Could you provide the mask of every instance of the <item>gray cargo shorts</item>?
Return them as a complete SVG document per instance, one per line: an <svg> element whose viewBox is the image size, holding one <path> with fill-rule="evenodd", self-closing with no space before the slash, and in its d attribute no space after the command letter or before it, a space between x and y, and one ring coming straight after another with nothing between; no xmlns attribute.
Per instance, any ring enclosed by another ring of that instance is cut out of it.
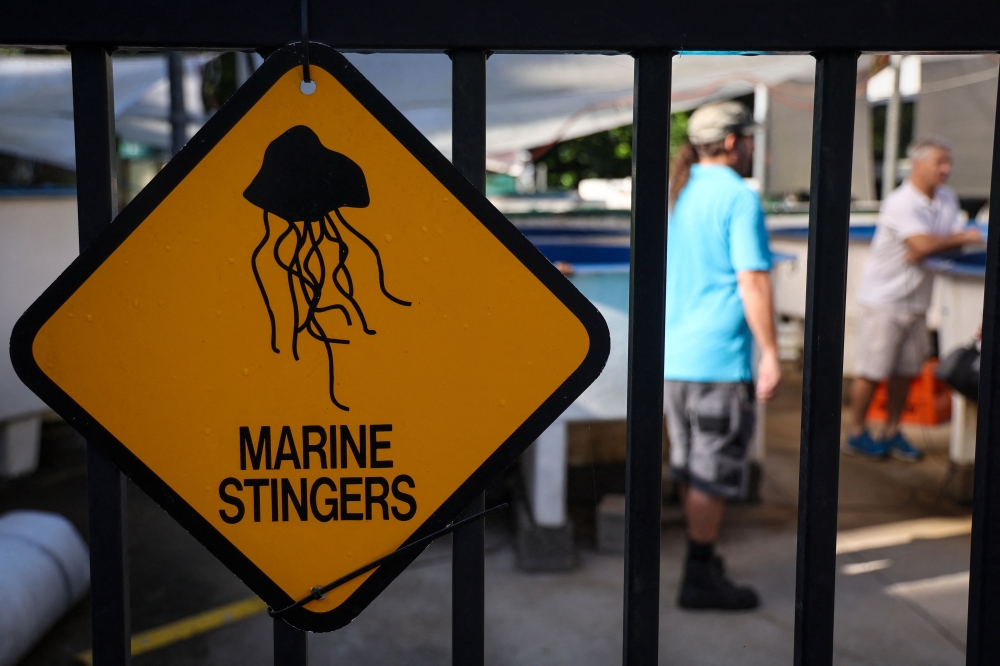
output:
<svg viewBox="0 0 1000 666"><path fill-rule="evenodd" d="M736 382L705 383L666 380L664 384L664 397L663 408L670 440L670 459L673 478L709 494L726 498L744 498L748 485L748 454L755 423L755 395L751 383Z"/></svg>
<svg viewBox="0 0 1000 666"><path fill-rule="evenodd" d="M925 312L914 313L890 307L874 308L861 306L857 326L857 351L855 367L855 375L874 381L881 381L891 377L913 378L919 375L928 351L928 337Z"/></svg>

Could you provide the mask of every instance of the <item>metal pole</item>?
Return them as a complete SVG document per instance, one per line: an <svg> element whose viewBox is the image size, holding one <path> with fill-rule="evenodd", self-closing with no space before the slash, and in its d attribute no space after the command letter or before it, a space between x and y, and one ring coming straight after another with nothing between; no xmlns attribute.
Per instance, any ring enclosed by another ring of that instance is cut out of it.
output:
<svg viewBox="0 0 1000 666"><path fill-rule="evenodd" d="M183 57L181 52L174 51L167 53L170 97L171 149L171 154L177 154L183 147L187 140L187 116L185 105L183 82Z"/></svg>
<svg viewBox="0 0 1000 666"><path fill-rule="evenodd" d="M799 490L794 663L798 666L828 666L832 663L834 618L836 542L848 240L855 105L857 53L837 52L818 55L814 106L803 380Z"/></svg>
<svg viewBox="0 0 1000 666"><path fill-rule="evenodd" d="M289 625L279 618L274 618L273 627L274 666L306 666L308 662L307 657L307 633Z"/></svg>
<svg viewBox="0 0 1000 666"><path fill-rule="evenodd" d="M767 168L769 151L768 146L768 140L770 95L768 87L762 83L757 83L754 89L754 104L753 117L758 126L755 132L755 148L753 160L752 174L759 186L762 199L767 193Z"/></svg>
<svg viewBox="0 0 1000 666"><path fill-rule="evenodd" d="M625 666L651 666L657 664L659 621L660 522L661 518L662 414L667 229L669 139L670 135L671 51L636 53L634 77L633 183L631 246L626 485L626 530L623 662Z"/></svg>
<svg viewBox="0 0 1000 666"><path fill-rule="evenodd" d="M1000 525L996 519L1000 514L1000 406L995 396L1000 395L1000 315L998 282L1000 276L1000 157L1000 113L996 113L991 188L991 202L987 251L982 340L981 371L976 445L972 539L971 545L967 651L967 665L982 666L1000 663L1000 634L996 629L1000 620Z"/></svg>
<svg viewBox="0 0 1000 666"><path fill-rule="evenodd" d="M891 55L888 70L892 78L890 96L887 103L884 140L882 185L881 198L883 199L895 189L897 170L899 145L901 101L900 94L900 73L901 55Z"/></svg>
<svg viewBox="0 0 1000 666"><path fill-rule="evenodd" d="M90 538L93 663L97 666L127 666L131 661L128 559L127 554L126 482L124 477L104 455L88 445L87 457L89 534ZM112 65L109 52L100 46L71 47L76 162L79 244L82 253L118 213Z"/></svg>
<svg viewBox="0 0 1000 666"><path fill-rule="evenodd" d="M485 531L484 521L479 520L455 530L453 539L452 604L452 663L456 666L482 666L484 662L484 559ZM486 65L487 53L483 51L452 51L452 94L453 164L467 179L481 191L485 191L486 114ZM485 510L485 494L474 499L463 515L470 515Z"/></svg>

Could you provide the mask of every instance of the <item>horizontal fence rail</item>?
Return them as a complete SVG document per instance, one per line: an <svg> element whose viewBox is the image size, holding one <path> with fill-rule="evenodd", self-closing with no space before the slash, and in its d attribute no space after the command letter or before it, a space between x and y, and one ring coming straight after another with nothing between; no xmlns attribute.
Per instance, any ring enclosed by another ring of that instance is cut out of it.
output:
<svg viewBox="0 0 1000 666"><path fill-rule="evenodd" d="M343 49L378 50L434 50L461 49L507 51L524 50L629 52L641 50L681 50L818 52L833 50L896 51L996 50L1000 45L1000 4L992 0L954 0L946 5L933 0L840 0L770 0L766 3L749 4L723 0L621 0L610 7L607 2L566 0L472 3L461 0L441 0L432 3L407 0L375 0L349 4L335 0L310 0L310 39ZM301 40L300 3L296 0L177 0L170 2L147 0L110 0L98 3L63 0L38 0L31 2L6 2L0 28L0 44L44 46L77 43L109 44L125 47L252 49L277 46Z"/></svg>

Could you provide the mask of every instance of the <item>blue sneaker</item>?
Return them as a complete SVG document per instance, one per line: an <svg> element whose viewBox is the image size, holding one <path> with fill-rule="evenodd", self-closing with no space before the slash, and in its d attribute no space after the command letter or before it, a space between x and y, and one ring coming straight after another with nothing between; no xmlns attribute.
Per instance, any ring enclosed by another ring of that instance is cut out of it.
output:
<svg viewBox="0 0 1000 666"><path fill-rule="evenodd" d="M863 431L862 433L854 437L848 437L846 450L851 453L879 459L887 457L889 449L888 443L873 439L867 431Z"/></svg>
<svg viewBox="0 0 1000 666"><path fill-rule="evenodd" d="M894 437L884 442L884 444L888 449L892 456L903 461L915 462L921 460L924 455L923 451L915 447L903 437L901 433L897 432Z"/></svg>

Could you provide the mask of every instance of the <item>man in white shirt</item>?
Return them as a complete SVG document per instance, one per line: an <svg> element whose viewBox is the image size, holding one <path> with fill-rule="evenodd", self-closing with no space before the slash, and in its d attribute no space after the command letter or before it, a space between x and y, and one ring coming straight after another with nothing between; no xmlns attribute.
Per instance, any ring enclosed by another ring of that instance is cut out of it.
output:
<svg viewBox="0 0 1000 666"><path fill-rule="evenodd" d="M901 459L915 461L922 458L923 452L907 441L899 431L899 423L912 379L918 375L927 353L926 312L930 303L933 277L921 264L930 255L957 250L966 244L983 242L977 227L968 227L960 218L958 200L953 190L945 185L951 169L951 147L944 139L930 138L918 141L909 148L911 171L909 178L884 200L857 298L861 311L858 324L855 376L850 392L852 424L847 440L847 451L878 458L891 454ZM877 441L866 430L865 417L875 389L879 381L887 381L888 411L883 438Z"/></svg>

